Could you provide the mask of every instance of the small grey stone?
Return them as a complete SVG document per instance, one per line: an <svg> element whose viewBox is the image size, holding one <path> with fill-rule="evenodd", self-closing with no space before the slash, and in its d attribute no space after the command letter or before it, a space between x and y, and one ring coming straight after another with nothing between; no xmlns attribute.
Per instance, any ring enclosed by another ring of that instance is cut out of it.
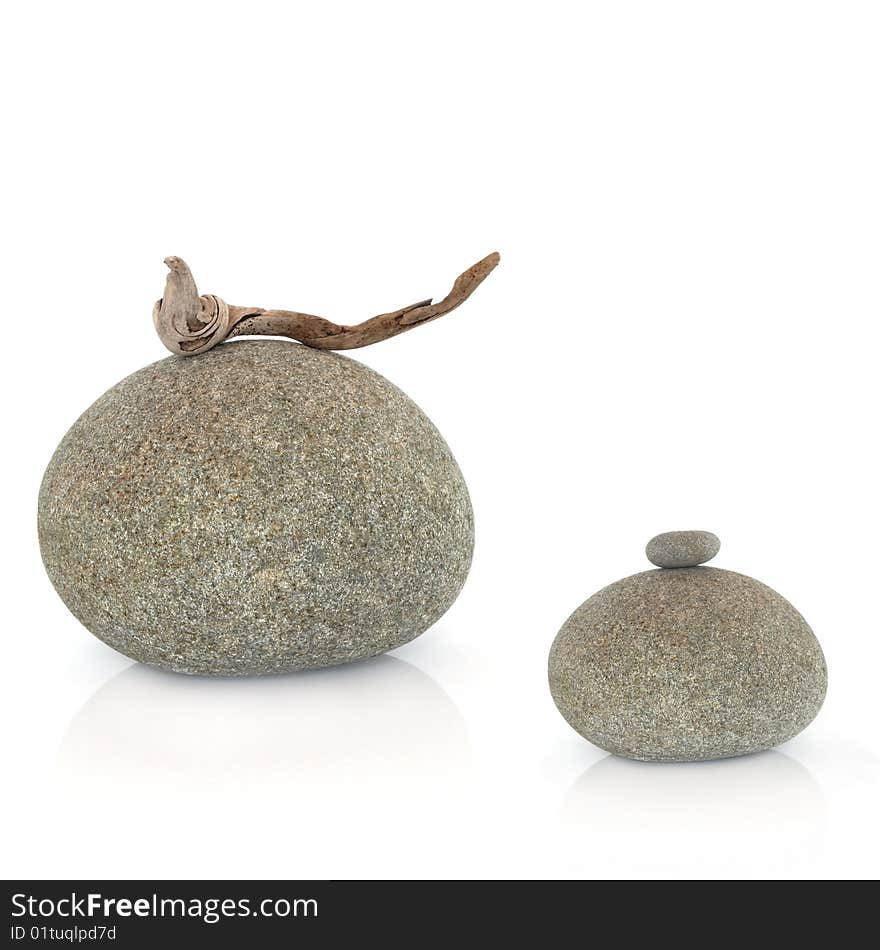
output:
<svg viewBox="0 0 880 950"><path fill-rule="evenodd" d="M675 568L694 567L713 559L720 549L720 540L715 534L703 531L674 531L660 534L651 539L646 546L646 554L650 562L661 568Z"/></svg>
<svg viewBox="0 0 880 950"><path fill-rule="evenodd" d="M268 673L327 666L384 653L420 635L450 607L466 579L473 551L473 516L466 486L446 443L422 411L390 382L354 360L286 341L231 342L193 358L170 357L132 374L96 401L70 429L49 463L39 495L39 531L42 556L51 580L73 614L98 637L135 660L181 672L216 674Z"/></svg>
<svg viewBox="0 0 880 950"><path fill-rule="evenodd" d="M757 580L725 570L699 567L648 571L611 584L586 601L565 623L552 645L549 660L549 687L560 712L579 734L609 752L640 760L691 761L729 757L767 749L796 735L815 717L824 699L828 674L821 647L806 622L789 602Z"/></svg>

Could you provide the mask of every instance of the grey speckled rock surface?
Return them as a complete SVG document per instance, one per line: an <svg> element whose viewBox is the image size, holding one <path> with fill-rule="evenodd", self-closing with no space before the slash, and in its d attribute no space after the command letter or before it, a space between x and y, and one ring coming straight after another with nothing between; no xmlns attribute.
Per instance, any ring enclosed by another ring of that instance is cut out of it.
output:
<svg viewBox="0 0 880 950"><path fill-rule="evenodd" d="M812 721L824 700L827 678L825 661L820 645L801 615L781 596L755 579L725 570L699 567L648 571L628 577L601 590L574 612L553 642L549 660L550 691L562 715L582 736L609 752L641 760L690 761L728 757L766 749L793 737Z"/></svg>
<svg viewBox="0 0 880 950"><path fill-rule="evenodd" d="M646 547L646 555L649 561L658 567L669 568L695 567L714 558L720 550L720 540L715 534L703 531L675 531L657 535L649 541Z"/></svg>
<svg viewBox="0 0 880 950"><path fill-rule="evenodd" d="M93 634L135 660L181 672L220 674L267 673L326 666L383 653L416 637L433 624L454 601L469 571L473 542L473 517L465 482L445 442L418 406L386 380L352 359L285 341L251 341L225 344L199 357L165 359L129 376L92 405L66 435L47 468L39 499L39 541L48 574L67 606Z"/></svg>

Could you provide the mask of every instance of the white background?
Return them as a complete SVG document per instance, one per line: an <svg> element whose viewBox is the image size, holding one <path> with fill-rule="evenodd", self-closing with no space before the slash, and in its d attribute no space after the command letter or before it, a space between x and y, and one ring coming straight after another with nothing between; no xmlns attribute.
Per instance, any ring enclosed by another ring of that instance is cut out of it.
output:
<svg viewBox="0 0 880 950"><path fill-rule="evenodd" d="M877 363L880 350L880 8L872 2L342 3L151 3L17 3L3 13L2 44L3 475L2 874L13 877L545 877L876 876L879 865ZM459 312L356 355L412 395L446 436L470 485L478 525L474 567L462 596L433 630L391 656L345 668L262 680L189 679L138 667L96 640L69 615L49 584L39 558L34 514L40 477L58 441L80 412L121 377L164 355L149 314L165 283L164 256L183 255L201 287L234 303L304 309L347 323L447 290L454 275L495 248L503 263ZM577 736L556 712L546 685L546 651L567 614L600 586L646 567L642 546L656 531L710 529L723 539L716 565L752 574L786 595L811 623L827 654L831 688L817 721L778 752L702 765L643 765L609 757Z"/></svg>

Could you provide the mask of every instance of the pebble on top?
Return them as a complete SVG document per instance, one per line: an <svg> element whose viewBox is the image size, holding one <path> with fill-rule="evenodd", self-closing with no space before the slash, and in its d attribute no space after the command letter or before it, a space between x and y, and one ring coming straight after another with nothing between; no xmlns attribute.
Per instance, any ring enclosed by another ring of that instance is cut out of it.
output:
<svg viewBox="0 0 880 950"><path fill-rule="evenodd" d="M720 540L715 534L703 531L675 531L660 534L651 539L646 546L646 555L650 562L661 568L682 568L695 567L714 558L720 548Z"/></svg>

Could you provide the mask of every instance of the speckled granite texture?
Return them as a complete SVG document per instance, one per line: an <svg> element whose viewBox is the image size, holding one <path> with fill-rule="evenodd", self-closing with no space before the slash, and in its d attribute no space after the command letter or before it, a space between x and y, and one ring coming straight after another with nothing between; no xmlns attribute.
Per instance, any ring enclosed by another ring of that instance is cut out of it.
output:
<svg viewBox="0 0 880 950"><path fill-rule="evenodd" d="M635 759L663 761L691 761L729 757L759 751L783 742L804 729L818 713L825 695L827 676L823 651L804 619L785 599L760 582L737 573L706 567L654 570L630 576L599 591L574 612L555 639L549 657L550 690L561 713L579 734L607 751Z"/></svg>
<svg viewBox="0 0 880 950"><path fill-rule="evenodd" d="M195 358L170 357L129 376L94 403L64 437L46 471L39 498L39 532L44 564L56 589L75 616L98 637L135 660L185 673L253 674L321 667L381 654L411 640L431 626L455 600L469 571L473 544L473 516L466 486L446 443L419 408L387 380L352 359L285 341L230 342Z"/></svg>
<svg viewBox="0 0 880 950"><path fill-rule="evenodd" d="M704 563L715 557L720 549L720 539L714 534L703 531L674 531L657 535L649 541L646 547L646 555L649 561L658 567L669 568L694 567Z"/></svg>

